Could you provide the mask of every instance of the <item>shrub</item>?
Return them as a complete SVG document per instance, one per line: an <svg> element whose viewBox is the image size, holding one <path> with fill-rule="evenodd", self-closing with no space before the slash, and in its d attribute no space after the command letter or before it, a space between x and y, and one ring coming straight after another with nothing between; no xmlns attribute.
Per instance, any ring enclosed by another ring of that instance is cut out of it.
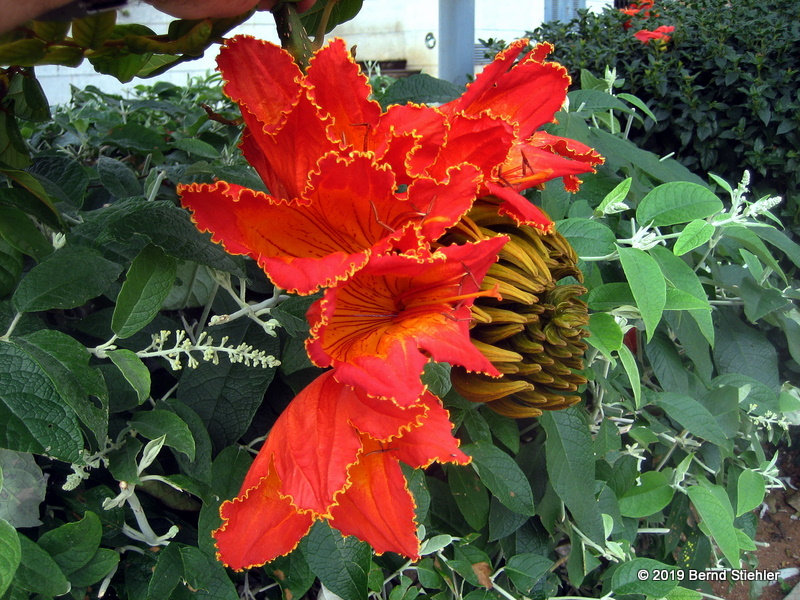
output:
<svg viewBox="0 0 800 600"><path fill-rule="evenodd" d="M634 18L610 8L597 15L584 10L569 23L547 23L528 34L535 40L547 40L556 46L554 57L576 73L582 69L601 74L606 66L613 67L622 82L621 89L644 99L658 120L646 120L643 129L630 134L635 143L660 155L674 153L677 160L696 172L709 171L732 177L746 169L758 175L765 192L775 192L789 199L788 207L794 208L800 198L797 191L800 180L800 98L797 93L797 66L800 62L800 28L796 5L789 6L776 0L723 2L719 0L673 1L658 2L646 20L643 12ZM632 33L644 28L651 31L662 25L675 26L671 43L644 45L634 38ZM777 16L782 15L780 27L775 26ZM622 27L630 20L630 28Z"/></svg>

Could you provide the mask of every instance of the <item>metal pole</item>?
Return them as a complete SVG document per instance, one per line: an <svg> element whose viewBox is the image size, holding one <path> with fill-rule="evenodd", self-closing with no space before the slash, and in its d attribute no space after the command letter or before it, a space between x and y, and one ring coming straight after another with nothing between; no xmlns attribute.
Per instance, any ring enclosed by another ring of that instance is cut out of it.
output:
<svg viewBox="0 0 800 600"><path fill-rule="evenodd" d="M458 84L464 84L468 81L467 76L472 76L474 72L475 16L475 5L474 0L439 0L439 63L438 74L439 78Z"/></svg>

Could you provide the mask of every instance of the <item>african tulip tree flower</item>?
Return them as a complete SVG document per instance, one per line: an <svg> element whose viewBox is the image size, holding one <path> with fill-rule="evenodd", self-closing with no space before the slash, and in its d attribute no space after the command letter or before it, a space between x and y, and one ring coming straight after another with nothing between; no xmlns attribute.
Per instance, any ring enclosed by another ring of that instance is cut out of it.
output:
<svg viewBox="0 0 800 600"><path fill-rule="evenodd" d="M675 26L658 26L654 31L642 30L638 31L634 35L635 38L644 44L649 44L650 40L655 40L656 42L665 44L671 40L671 36L667 34L673 33Z"/></svg>
<svg viewBox="0 0 800 600"><path fill-rule="evenodd" d="M414 402L425 389L420 379L425 365L431 358L494 376L501 375L482 354L469 343L470 308L476 297L497 295L494 288L482 289L481 283L487 271L497 260L497 254L508 238L498 238L456 246L447 246L427 255L396 254L376 256L362 269L348 280L330 289L308 311L312 334L305 344L311 360L320 367L334 366L337 380L362 388L371 395L388 398L404 406Z"/></svg>
<svg viewBox="0 0 800 600"><path fill-rule="evenodd" d="M577 189L577 174L588 172L603 159L583 144L535 131L550 120L565 100L569 78L562 66L543 61L551 46L541 45L511 68L526 42L515 42L478 76L461 98L441 107L393 106L384 112L370 97L369 84L340 40L335 40L315 53L305 75L282 48L241 35L227 42L218 59L227 95L240 104L246 125L241 148L270 191L266 194L224 182L183 186L178 191L200 229L208 231L232 253L253 256L277 286L303 295L345 279L364 266L371 255L397 250L410 250L398 240L432 242L464 215L478 195L492 194L501 200L500 212L548 232L554 224L518 192L560 176L569 190Z"/></svg>
<svg viewBox="0 0 800 600"><path fill-rule="evenodd" d="M338 383L332 371L328 371L305 388L279 417L247 475L238 498L224 503L221 509L223 524L215 533L219 560L237 570L261 565L293 550L315 521L324 519L345 535L353 535L369 543L379 554L390 550L418 560L420 543L416 535L415 505L399 465L400 461L417 469L435 462L467 464L470 460L458 447L447 412L437 397L427 391L406 408L370 396L361 390Z"/></svg>

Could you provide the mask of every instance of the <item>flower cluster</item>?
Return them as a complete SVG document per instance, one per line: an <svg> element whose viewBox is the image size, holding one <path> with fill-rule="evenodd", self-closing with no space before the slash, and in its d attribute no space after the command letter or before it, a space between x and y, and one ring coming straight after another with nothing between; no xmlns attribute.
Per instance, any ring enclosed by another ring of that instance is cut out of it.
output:
<svg viewBox="0 0 800 600"><path fill-rule="evenodd" d="M674 32L675 26L660 26L653 30L641 29L632 35L643 44L649 44L651 40L655 40L654 44L660 48L665 46L671 39L670 33ZM619 9L621 13L636 18L646 20L651 17L656 17L661 16L657 13L653 12L654 0L642 0L630 4L627 8ZM623 23L623 28L628 29L632 28L632 18Z"/></svg>
<svg viewBox="0 0 800 600"><path fill-rule="evenodd" d="M334 40L314 54L303 73L286 50L242 35L227 42L218 59L227 95L240 104L246 127L240 148L266 184L269 194L224 182L183 186L179 191L197 226L232 253L252 256L277 286L301 295L324 291L309 311L308 357L319 367L332 367L300 393L278 419L242 485L240 496L222 505L223 526L215 532L220 560L237 570L259 565L291 551L316 520L325 520L341 532L369 542L377 553L391 551L419 558L413 500L398 463L424 468L434 462L467 464L440 400L421 383L422 370L430 360L450 363L466 373L497 380L504 376L480 341L470 338L479 311L484 322L503 311L476 308L476 300L498 303L516 288L496 273L517 228L546 239L548 294L553 295L553 317L570 333L548 328L538 332L560 347L582 320L570 317L573 294L561 300L549 282L576 271L561 269L552 257L563 251L551 220L519 192L561 176L567 190L577 190L580 174L592 171L603 159L585 145L539 131L563 104L570 79L562 66L544 60L552 48L541 44L524 56L525 39L512 45L481 73L460 98L442 106L396 105L383 112L342 40Z"/></svg>

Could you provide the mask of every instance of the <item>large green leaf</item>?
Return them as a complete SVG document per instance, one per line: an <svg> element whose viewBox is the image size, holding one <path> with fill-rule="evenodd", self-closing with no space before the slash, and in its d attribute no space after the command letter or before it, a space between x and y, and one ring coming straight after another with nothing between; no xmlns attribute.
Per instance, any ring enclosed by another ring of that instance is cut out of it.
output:
<svg viewBox="0 0 800 600"><path fill-rule="evenodd" d="M38 545L48 552L67 577L88 564L99 548L102 534L101 522L96 514L90 511L86 511L82 520L72 523L68 523L47 531L39 538Z"/></svg>
<svg viewBox="0 0 800 600"><path fill-rule="evenodd" d="M533 496L529 481L518 465L509 455L490 443L486 442L476 442L463 447L464 452L470 455L473 460L472 465L476 469L481 481L492 493L501 502L512 511L520 514L533 515L535 511Z"/></svg>
<svg viewBox="0 0 800 600"><path fill-rule="evenodd" d="M464 92L462 87L448 81L438 79L426 74L415 74L408 77L400 78L388 88L380 98L381 104L385 107L394 104L405 104L409 102L445 103L459 97Z"/></svg>
<svg viewBox="0 0 800 600"><path fill-rule="evenodd" d="M21 551L20 542L14 527L6 521L0 518L0 595L4 594L10 585L21 560Z"/></svg>
<svg viewBox="0 0 800 600"><path fill-rule="evenodd" d="M720 374L737 374L749 376L765 384L776 391L780 386L778 370L778 359L775 347L760 330L747 326L732 312L721 310L719 314L719 324L716 330L717 341L713 349L714 359Z"/></svg>
<svg viewBox="0 0 800 600"><path fill-rule="evenodd" d="M20 283L13 297L14 304L18 311L25 312L42 311L52 309L68 309L77 307L102 294L116 281L122 269L120 265L105 259L96 251L88 248L67 246L56 252L30 270Z"/></svg>
<svg viewBox="0 0 800 600"><path fill-rule="evenodd" d="M222 358L219 364L201 363L196 369L183 371L176 397L195 411L207 425L212 441L217 449L223 448L237 441L247 429L257 409L262 404L264 393L274 377L275 369L248 366L242 363L233 364ZM223 336L229 336L228 345L235 346L243 342L271 354L278 354L278 339L269 336L257 325L244 319L212 329L214 339L218 340Z"/></svg>
<svg viewBox="0 0 800 600"><path fill-rule="evenodd" d="M351 536L344 537L324 522L317 522L310 532L303 540L300 547L309 567L325 586L335 594L343 598L361 599L367 596L371 551L368 545Z"/></svg>
<svg viewBox="0 0 800 600"><path fill-rule="evenodd" d="M614 592L621 595L634 594L642 594L655 598L662 598L678 585L679 581L677 574L674 578L668 577L656 577L656 573L660 574L670 571L677 571L676 567L648 558L637 558L621 564L614 572L611 585Z"/></svg>
<svg viewBox="0 0 800 600"><path fill-rule="evenodd" d="M40 514L40 504L45 500L46 482L44 475L31 454L17 452L10 450L0 449L0 473L2 477L0 500L0 518L17 528L36 527L42 524L39 518Z"/></svg>
<svg viewBox="0 0 800 600"><path fill-rule="evenodd" d="M722 493L715 493L706 487L692 486L687 491L689 498L720 549L734 568L739 568L739 545L735 527L733 523L733 512L729 502L725 504L721 499L723 496L727 499L724 489L714 486Z"/></svg>
<svg viewBox="0 0 800 600"><path fill-rule="evenodd" d="M96 166L100 180L104 187L116 198L126 198L136 196L142 195L142 185L138 180L136 173L127 165L119 160L103 156L98 159Z"/></svg>
<svg viewBox="0 0 800 600"><path fill-rule="evenodd" d="M117 299L112 320L112 330L122 339L129 337L143 328L155 318L169 293L175 280L177 261L172 257L166 255L158 246L148 245L139 254L132 263Z"/></svg>
<svg viewBox="0 0 800 600"><path fill-rule="evenodd" d="M35 158L34 163L26 170L37 179L47 194L56 201L64 202L76 208L80 208L84 202L89 182L89 177L84 167L75 158L59 155L48 155Z"/></svg>
<svg viewBox="0 0 800 600"><path fill-rule="evenodd" d="M614 252L616 237L610 228L596 220L584 218L572 218L556 223L557 230L569 241L579 256L605 256Z"/></svg>
<svg viewBox="0 0 800 600"><path fill-rule="evenodd" d="M637 220L643 225L652 224L657 227L687 222L708 217L722 210L724 204L708 188L694 183L686 182L671 182L657 186L642 199L636 211Z"/></svg>
<svg viewBox="0 0 800 600"><path fill-rule="evenodd" d="M619 510L621 515L625 517L640 518L651 516L668 505L674 494L674 489L670 486L666 476L660 471L650 471L640 474L640 484L628 490L619 500Z"/></svg>
<svg viewBox="0 0 800 600"><path fill-rule="evenodd" d="M478 531L484 527L488 521L490 502L486 488L481 482L474 470L462 468L458 466L449 466L447 470L450 489L463 516L474 530Z"/></svg>
<svg viewBox="0 0 800 600"><path fill-rule="evenodd" d="M727 445L727 437L714 416L706 407L690 396L669 392L659 394L656 404L665 410L668 415L695 436L705 439L717 445Z"/></svg>
<svg viewBox="0 0 800 600"><path fill-rule="evenodd" d="M592 492L587 492L587 483L591 481L592 487L595 479L593 444L586 422L575 407L560 411L545 412L539 419L547 434L546 453L547 472L553 488L572 514L578 526L584 534L597 543L603 543L605 538L601 516Z"/></svg>
<svg viewBox="0 0 800 600"><path fill-rule="evenodd" d="M760 506L764 499L766 488L764 478L761 474L751 469L745 469L741 473L737 481L737 504L736 515L740 516Z"/></svg>
<svg viewBox="0 0 800 600"><path fill-rule="evenodd" d="M102 374L89 364L91 356L84 346L70 336L55 330L41 330L23 337L14 339L13 343L28 353L38 364L55 386L63 402L70 407L92 434L100 448L104 444L108 426L108 393Z"/></svg>
<svg viewBox="0 0 800 600"><path fill-rule="evenodd" d="M0 238L0 298L9 294L15 289L23 268L23 254Z"/></svg>
<svg viewBox="0 0 800 600"><path fill-rule="evenodd" d="M187 455L191 461L195 457L195 441L187 424L176 414L166 410L156 409L154 410L137 412L129 421L129 425L148 439L155 440L166 434L165 444Z"/></svg>
<svg viewBox="0 0 800 600"><path fill-rule="evenodd" d="M659 323L666 303L666 288L665 281L658 264L647 252L634 248L623 248L619 247L618 252L622 266L645 325L648 340L652 339Z"/></svg>
<svg viewBox="0 0 800 600"><path fill-rule="evenodd" d="M64 402L54 382L30 354L14 344L0 342L0 446L17 451L50 455L68 462L79 462L84 445L77 416L72 408Z"/></svg>
<svg viewBox="0 0 800 600"><path fill-rule="evenodd" d="M71 587L66 577L59 566L45 550L25 536L18 533L21 552L21 559L14 578L14 584L19 587L35 594L40 594L46 596L58 596L68 593Z"/></svg>

